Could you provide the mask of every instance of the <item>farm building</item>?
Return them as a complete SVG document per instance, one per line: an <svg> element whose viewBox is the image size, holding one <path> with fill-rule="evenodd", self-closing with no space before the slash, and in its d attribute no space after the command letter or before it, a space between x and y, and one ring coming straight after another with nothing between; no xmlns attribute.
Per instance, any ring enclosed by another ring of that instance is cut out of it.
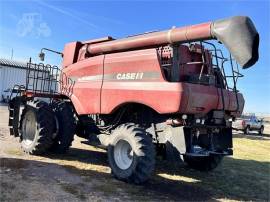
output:
<svg viewBox="0 0 270 202"><path fill-rule="evenodd" d="M0 98L2 102L4 96L7 92L7 90L13 88L13 87L15 84L24 85L26 84L26 78L27 66L27 62L20 62L12 60L4 59L0 59Z"/></svg>
<svg viewBox="0 0 270 202"><path fill-rule="evenodd" d="M5 101L2 99L5 99L10 93L10 89L11 89L16 85L22 85L26 86L26 82L27 73L29 69L27 65L27 62L20 62L12 60L6 59L0 59L0 101ZM30 79L29 81L29 85L36 86L35 88L38 89L45 89L48 91L49 86L48 81L49 80L36 80ZM34 71L33 67L31 65L31 69L30 74L34 73L39 75L40 78L41 75L47 79L52 78L56 79L51 75L51 72L47 70L47 71L42 68L39 69ZM56 85L56 83L54 80L54 85ZM52 83L49 85L52 86ZM33 84L33 82L37 83Z"/></svg>

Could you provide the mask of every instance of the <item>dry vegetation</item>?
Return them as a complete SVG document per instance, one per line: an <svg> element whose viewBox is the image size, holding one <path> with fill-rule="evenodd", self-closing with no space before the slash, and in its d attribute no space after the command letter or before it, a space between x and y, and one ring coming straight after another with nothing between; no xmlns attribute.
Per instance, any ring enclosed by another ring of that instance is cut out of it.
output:
<svg viewBox="0 0 270 202"><path fill-rule="evenodd" d="M110 199L119 200L153 200L157 201L164 200L182 200L186 201L199 200L254 200L265 201L269 200L269 194L270 158L269 154L270 146L270 140L263 138L238 135L234 138L234 156L225 158L221 166L214 171L209 173L204 173L189 169L182 164L172 164L166 161L158 160L157 169L156 173L148 183L142 186L136 186L117 181L111 177L106 158L106 153L101 150L79 144L79 138L76 139L75 145L71 150L68 155L50 155L46 157L28 156L21 153L19 149L15 148L11 148L7 149L1 160L1 201L9 200L28 199L37 199L42 200L41 196L50 190L46 185L47 184L54 190L54 197L45 199L52 200L61 199L74 200L106 200ZM36 185L40 186L43 185L39 188L37 196L29 194L24 187L31 188ZM21 195L15 194L15 190L20 193ZM15 175L22 174L19 178ZM46 192L40 195L40 192Z"/></svg>
<svg viewBox="0 0 270 202"><path fill-rule="evenodd" d="M162 160L158 160L156 172L149 182L141 186L137 186L124 183L114 179L110 174L110 170L108 166L106 153L102 150L81 144L82 139L77 137L68 155L49 155L45 157L32 156L28 156L22 153L17 142L12 138L8 136L7 129L0 125L0 162L1 166L0 173L1 180L0 193L0 201L15 201L19 200L34 201L58 201L56 200L79 201L83 200L92 201L159 201L163 200L168 201L195 201L218 200L239 200L244 201L248 200L269 201L270 197L269 191L270 189L270 142L269 137L263 137L256 135L245 136L241 134L234 135L234 153L233 157L226 157L221 165L214 172L205 173L193 170L180 163L172 163Z"/></svg>

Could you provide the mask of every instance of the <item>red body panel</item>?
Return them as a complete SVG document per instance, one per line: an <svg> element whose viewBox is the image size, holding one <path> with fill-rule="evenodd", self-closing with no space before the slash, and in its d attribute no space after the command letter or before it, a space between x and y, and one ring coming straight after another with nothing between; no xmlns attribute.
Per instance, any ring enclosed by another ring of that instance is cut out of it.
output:
<svg viewBox="0 0 270 202"><path fill-rule="evenodd" d="M78 114L83 114L100 113L100 101L102 82L102 77L95 77L95 76L103 74L103 65L104 56L102 55L100 56L93 57L81 61L71 65L64 69L64 72L67 76L76 81L74 86L72 95L70 97L73 103ZM87 80L87 78L92 76L97 79Z"/></svg>
<svg viewBox="0 0 270 202"><path fill-rule="evenodd" d="M161 114L174 113L199 114L204 115L210 111L216 109L222 109L222 105L221 89L214 86L194 84L182 82L169 82L165 80L161 69L158 55L156 49L147 49L143 50L133 51L96 56L78 62L69 66L63 70L68 76L76 81L73 89L73 93L71 99L78 114L108 114L112 112L120 106L127 103L140 103L150 107ZM234 112L237 108L236 98L234 93L224 89L223 92L224 96L225 110ZM241 114L244 104L243 96L239 93L239 113ZM189 68L197 68L193 66Z"/></svg>
<svg viewBox="0 0 270 202"><path fill-rule="evenodd" d="M63 53L65 57L64 57L62 65L64 66L62 67L66 67L72 64L77 61L77 58L79 50L81 46L81 43L79 42L72 42L70 43L69 43L65 45Z"/></svg>

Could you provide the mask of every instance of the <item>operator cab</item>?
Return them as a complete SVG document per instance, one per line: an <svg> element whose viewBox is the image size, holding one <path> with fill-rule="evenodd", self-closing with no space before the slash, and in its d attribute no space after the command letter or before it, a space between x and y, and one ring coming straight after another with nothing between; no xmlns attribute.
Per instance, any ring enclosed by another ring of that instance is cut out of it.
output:
<svg viewBox="0 0 270 202"><path fill-rule="evenodd" d="M157 49L158 54L164 77L167 81L172 82L184 82L203 85L211 85L215 86L219 88L228 89L236 89L235 85L231 88L228 87L227 79L231 78L236 80L244 75L239 73L238 64L234 65L234 60L230 57L229 59L224 57L223 52L217 48L214 44L205 41L205 42L185 44L181 44L170 46L164 46ZM230 70L232 71L232 75L226 75L224 65L229 62Z"/></svg>

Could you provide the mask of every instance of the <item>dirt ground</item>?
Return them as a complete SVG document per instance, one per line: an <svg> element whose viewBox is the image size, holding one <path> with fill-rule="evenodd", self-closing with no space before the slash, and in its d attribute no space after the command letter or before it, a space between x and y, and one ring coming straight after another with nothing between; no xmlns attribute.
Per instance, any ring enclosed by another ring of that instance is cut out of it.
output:
<svg viewBox="0 0 270 202"><path fill-rule="evenodd" d="M270 133L269 127L267 127L265 137L256 136L248 137L241 134L236 134L235 143L236 154L233 158L229 157L225 158L221 166L211 173L204 173L187 168L183 163L171 163L158 159L156 172L149 182L142 186L128 184L117 180L112 177L108 166L106 153L102 150L80 143L84 139L76 138L70 151L65 155L57 155L49 154L45 157L25 155L20 149L19 140L9 136L7 124L8 118L7 106L0 106L0 201L116 201L181 201L238 200L250 200L269 201L270 197L269 191L270 189L269 181L270 177L270 159L269 155L270 147L269 141ZM249 153L253 145L261 149L255 150Z"/></svg>

